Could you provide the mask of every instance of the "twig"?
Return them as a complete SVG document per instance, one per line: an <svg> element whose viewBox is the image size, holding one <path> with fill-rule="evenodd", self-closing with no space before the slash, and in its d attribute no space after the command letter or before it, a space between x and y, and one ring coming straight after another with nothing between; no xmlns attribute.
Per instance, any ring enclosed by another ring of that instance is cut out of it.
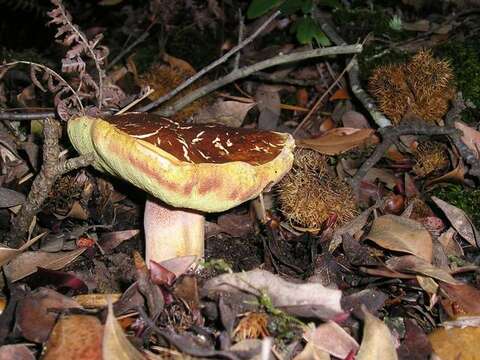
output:
<svg viewBox="0 0 480 360"><path fill-rule="evenodd" d="M241 9L238 10L239 21L239 25L238 42L240 44L242 42L244 34L245 27L244 20ZM234 70L238 69L239 67L240 57L240 53L239 51L236 55L234 63Z"/></svg>
<svg viewBox="0 0 480 360"><path fill-rule="evenodd" d="M0 112L0 120L10 120L14 121L27 120L43 120L48 117L52 118L55 117L55 112L50 112L18 113L4 112Z"/></svg>
<svg viewBox="0 0 480 360"><path fill-rule="evenodd" d="M461 133L457 129L449 127L442 127L417 122L413 123L401 124L396 127L383 127L378 130L382 138L382 142L376 147L372 155L365 161L352 178L348 180L350 184L355 191L358 191L360 183L368 172L383 156L389 147L397 141L400 136L407 135L427 135L431 136L446 135L450 136Z"/></svg>
<svg viewBox="0 0 480 360"><path fill-rule="evenodd" d="M291 135L295 135L305 124L311 116L312 114L316 112L322 103L323 100L330 92L339 82L347 71L351 68L353 61L353 57L350 61L340 74L339 74L335 80L323 94L321 95L307 114L297 126Z"/></svg>
<svg viewBox="0 0 480 360"><path fill-rule="evenodd" d="M147 39L147 38L150 34L148 30L143 33L132 43L127 47L120 52L108 65L106 69L107 70L109 70L127 54L135 47Z"/></svg>
<svg viewBox="0 0 480 360"><path fill-rule="evenodd" d="M17 247L27 232L32 220L41 209L43 204L47 198L57 178L62 175L72 170L87 166L93 162L93 155L85 155L64 161L59 160L60 150L58 140L61 133L58 122L52 118L47 118L44 123L43 162L40 171L33 182L29 193L25 202L16 217L12 220L10 232L8 235L8 241L11 246Z"/></svg>
<svg viewBox="0 0 480 360"><path fill-rule="evenodd" d="M311 80L297 79L285 77L282 77L275 74L273 74L262 72L258 72L252 75L252 76L261 80L273 83L280 83L298 86L313 86L317 84L318 84L318 80Z"/></svg>
<svg viewBox="0 0 480 360"><path fill-rule="evenodd" d="M163 96L151 103L139 109L138 111L145 112L150 110L171 99L181 91L190 85L195 81L217 66L225 62L233 55L250 43L277 17L281 13L277 11L272 15L251 35L229 51L224 55L207 66L188 79L176 88L167 94Z"/></svg>
<svg viewBox="0 0 480 360"><path fill-rule="evenodd" d="M225 85L237 80L248 76L258 71L271 67L282 64L313 58L332 55L359 53L363 48L361 44L352 45L337 46L293 53L283 55L279 55L252 65L237 69L231 72L225 76L202 87L190 93L169 106L156 112L157 113L164 116L170 116L197 99ZM140 111L145 111L143 107Z"/></svg>
<svg viewBox="0 0 480 360"><path fill-rule="evenodd" d="M351 66L348 71L349 80L352 91L357 98L369 113L376 124L380 127L392 126L392 122L382 113L377 108L374 101L362 87L361 84L359 74L359 68L358 59L354 56L351 60ZM337 45L344 45L346 43L338 34L330 24L319 17L321 24L321 28L331 41Z"/></svg>

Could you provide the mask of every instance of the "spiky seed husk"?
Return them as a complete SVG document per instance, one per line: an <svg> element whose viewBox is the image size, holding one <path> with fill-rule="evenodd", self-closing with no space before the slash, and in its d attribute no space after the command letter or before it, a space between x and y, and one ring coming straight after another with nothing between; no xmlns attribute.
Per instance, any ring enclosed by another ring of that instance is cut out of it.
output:
<svg viewBox="0 0 480 360"><path fill-rule="evenodd" d="M430 51L423 50L413 56L407 64L381 66L375 70L369 80L369 90L375 98L379 108L383 112L397 125L408 111L428 122L435 122L442 118L448 110L449 104L455 94L455 89L453 85L454 76L451 67L447 61L435 59Z"/></svg>
<svg viewBox="0 0 480 360"><path fill-rule="evenodd" d="M348 184L330 173L325 157L315 151L306 149L296 149L295 154L295 159L293 168L281 181L277 186L280 209L288 221L295 225L312 229L318 229L329 216L333 214L337 215L337 224L343 224L352 219L357 213L353 192Z"/></svg>
<svg viewBox="0 0 480 360"><path fill-rule="evenodd" d="M444 144L437 142L429 141L419 143L414 154L416 162L412 169L417 176L424 177L435 174L437 174L446 168L449 164L449 159L448 155L447 150Z"/></svg>

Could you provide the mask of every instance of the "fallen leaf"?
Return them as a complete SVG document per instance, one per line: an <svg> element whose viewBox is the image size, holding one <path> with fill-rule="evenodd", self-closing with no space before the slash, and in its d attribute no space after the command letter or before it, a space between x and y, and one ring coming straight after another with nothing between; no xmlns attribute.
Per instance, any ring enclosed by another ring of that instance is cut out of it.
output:
<svg viewBox="0 0 480 360"><path fill-rule="evenodd" d="M60 318L54 327L44 347L45 352L41 360L54 360L58 359L67 360L83 359L94 360L102 360L102 348L103 326L96 317L87 315L71 315Z"/></svg>
<svg viewBox="0 0 480 360"><path fill-rule="evenodd" d="M25 195L16 191L7 188L1 187L0 188L0 208L8 208L19 205L23 204L25 201Z"/></svg>
<svg viewBox="0 0 480 360"><path fill-rule="evenodd" d="M406 31L427 32L430 28L430 21L426 19L421 19L414 22L402 22L402 29L406 30Z"/></svg>
<svg viewBox="0 0 480 360"><path fill-rule="evenodd" d="M248 102L217 100L215 103L200 110L198 114L194 118L194 122L198 124L214 123L232 127L240 127L242 124L247 114L256 104L255 102Z"/></svg>
<svg viewBox="0 0 480 360"><path fill-rule="evenodd" d="M176 278L178 278L185 273L195 265L199 257L192 255L188 255L186 256L178 257L166 260L159 264L171 272L175 274Z"/></svg>
<svg viewBox="0 0 480 360"><path fill-rule="evenodd" d="M73 261L84 252L87 248L81 248L71 251L54 253L50 253L39 251L31 251L20 254L7 265L4 268L5 274L10 281L13 282L17 281L37 271L38 267L55 270L59 270Z"/></svg>
<svg viewBox="0 0 480 360"><path fill-rule="evenodd" d="M371 127L368 122L364 115L356 111L349 110L344 113L341 118L343 126L347 128L351 128L362 129L362 128L367 129L371 128Z"/></svg>
<svg viewBox="0 0 480 360"><path fill-rule="evenodd" d="M343 312L340 303L342 291L327 288L320 284L314 283L309 283L299 284L288 282L276 275L264 270L253 270L248 272L229 274L224 274L208 280L204 285L202 291L211 296L223 292L234 293L245 292L259 296L263 292L271 299L273 306L285 311L290 314L297 316L314 318L329 319Z"/></svg>
<svg viewBox="0 0 480 360"><path fill-rule="evenodd" d="M469 126L461 122L456 121L454 125L455 127L463 132L463 136L461 138L462 142L474 153L477 159L479 158L480 144L480 132Z"/></svg>
<svg viewBox="0 0 480 360"><path fill-rule="evenodd" d="M247 236L253 233L254 229L254 223L251 216L248 213L242 214L231 212L218 217L217 223L220 228L220 232L222 232L234 237L238 237L242 238Z"/></svg>
<svg viewBox="0 0 480 360"><path fill-rule="evenodd" d="M302 352L294 357L293 360L330 360L331 358L329 354L328 353L317 348L313 345L311 343L307 343Z"/></svg>
<svg viewBox="0 0 480 360"><path fill-rule="evenodd" d="M463 328L471 326L472 327L480 327L480 316L461 316L454 319L456 320L450 320L444 321L440 324L446 329L457 328Z"/></svg>
<svg viewBox="0 0 480 360"><path fill-rule="evenodd" d="M405 319L405 325L406 331L405 336L397 352L401 360L422 360L429 359L432 352L432 348L427 336L424 331L414 320L410 319Z"/></svg>
<svg viewBox="0 0 480 360"><path fill-rule="evenodd" d="M122 295L118 293L104 294L100 294L86 294L78 295L71 297L79 304L85 308L102 308L108 306L108 300L115 302L119 300Z"/></svg>
<svg viewBox="0 0 480 360"><path fill-rule="evenodd" d="M146 360L147 358L131 344L115 317L111 302L108 303L108 313L104 328L102 350L103 359L114 360Z"/></svg>
<svg viewBox="0 0 480 360"><path fill-rule="evenodd" d="M131 230L126 230L103 233L100 235L99 244L104 251L108 254L109 253L118 246L125 241L130 239L139 234L140 230L136 229L129 229Z"/></svg>
<svg viewBox="0 0 480 360"><path fill-rule="evenodd" d="M343 87L344 88L339 88L329 99L329 101L340 100L346 100L350 98L347 88Z"/></svg>
<svg viewBox="0 0 480 360"><path fill-rule="evenodd" d="M258 128L264 130L273 130L277 128L281 111L280 104L281 104L279 92L280 88L279 86L271 85L260 85L255 93L255 97L260 114L258 118Z"/></svg>
<svg viewBox="0 0 480 360"><path fill-rule="evenodd" d="M393 172L383 168L376 168L374 167L370 169L369 170L363 179L367 181L374 182L378 179L380 181L385 184L387 188L391 190L399 183L399 179L393 175Z"/></svg>
<svg viewBox="0 0 480 360"><path fill-rule="evenodd" d="M304 335L304 338L316 348L328 353L340 359L345 359L351 352L356 353L359 348L359 345L353 337L348 334L345 330L336 323L332 321L328 321L328 322L319 326L315 329L307 331Z"/></svg>
<svg viewBox="0 0 480 360"><path fill-rule="evenodd" d="M438 177L433 179L429 179L426 183L426 187L429 187L435 184L442 183L456 183L463 184L465 179L464 178L466 171L463 161L460 159L456 167L452 170Z"/></svg>
<svg viewBox="0 0 480 360"><path fill-rule="evenodd" d="M355 358L357 360L397 360L398 358L392 335L384 322L374 316L363 306L364 320L363 338L359 350Z"/></svg>
<svg viewBox="0 0 480 360"><path fill-rule="evenodd" d="M35 357L33 353L26 345L22 344L16 344L14 345L4 345L0 347L0 360L35 360Z"/></svg>
<svg viewBox="0 0 480 360"><path fill-rule="evenodd" d="M405 255L407 256L395 257L391 258L386 261L386 265L389 269L400 272L413 273L419 274L431 277L438 280L451 284L459 284L459 281L452 277L449 273L442 269L436 267L424 260L420 258L413 255Z"/></svg>
<svg viewBox="0 0 480 360"><path fill-rule="evenodd" d="M46 341L58 317L58 311L66 309L75 308L79 309L82 307L72 299L61 294L51 289L45 288L39 288L29 294L19 302L16 311L16 318L15 327L20 330L23 337L30 341L41 343ZM51 311L57 309L57 312Z"/></svg>
<svg viewBox="0 0 480 360"><path fill-rule="evenodd" d="M347 234L354 236L361 231L367 222L369 217L373 210L373 208L368 208L352 220L347 223L339 228L335 229L332 239L329 245L329 252L333 253L333 252L342 242L342 235Z"/></svg>
<svg viewBox="0 0 480 360"><path fill-rule="evenodd" d="M455 240L455 236L456 232L453 228L449 228L449 229L441 234L438 238L438 240L447 256L455 256L459 257L464 256L464 251L460 244Z"/></svg>
<svg viewBox="0 0 480 360"><path fill-rule="evenodd" d="M307 148L315 150L323 154L330 155L337 155L345 152L357 147L368 143L375 131L372 129L337 128L336 128L326 132L320 137L308 139L297 139L296 142L299 147Z"/></svg>
<svg viewBox="0 0 480 360"><path fill-rule="evenodd" d="M440 283L440 287L444 295L442 298L441 303L443 307L449 316L449 317L454 319L460 316L467 316L480 315L480 290L468 284L456 284Z"/></svg>
<svg viewBox="0 0 480 360"><path fill-rule="evenodd" d="M45 232L36 236L28 241L18 249L14 249L6 247L0 247L0 266L3 266L9 262L24 251L47 233Z"/></svg>
<svg viewBox="0 0 480 360"><path fill-rule="evenodd" d="M389 250L404 252L413 254L431 263L433 252L432 238L429 232L418 222L404 217L388 214L375 219L369 233L366 238L374 242L378 245Z"/></svg>
<svg viewBox="0 0 480 360"><path fill-rule="evenodd" d="M473 224L467 216L464 211L434 196L430 197L435 203L444 213L453 226L457 231L467 242L476 247L480 241L480 237L477 230Z"/></svg>
<svg viewBox="0 0 480 360"><path fill-rule="evenodd" d="M442 360L455 360L459 359L466 360L473 360L478 359L478 340L480 337L480 327L467 327L465 328L454 328L450 329L438 328L429 335L429 339L433 349L433 352Z"/></svg>

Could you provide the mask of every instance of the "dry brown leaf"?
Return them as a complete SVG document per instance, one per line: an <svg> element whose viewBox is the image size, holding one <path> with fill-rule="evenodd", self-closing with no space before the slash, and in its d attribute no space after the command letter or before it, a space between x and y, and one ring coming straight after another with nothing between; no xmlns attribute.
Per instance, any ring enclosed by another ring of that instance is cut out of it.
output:
<svg viewBox="0 0 480 360"><path fill-rule="evenodd" d="M44 348L46 350L42 358L44 360L55 360L59 359L68 360L81 359L98 360L102 360L102 347L103 325L96 317L87 315L72 315L60 318L54 327Z"/></svg>
<svg viewBox="0 0 480 360"><path fill-rule="evenodd" d="M328 353L329 354L341 359L345 359L351 353L355 353L359 350L359 345L355 339L351 336L341 327L336 323L332 321L328 321L328 322L319 326L315 329L307 331L304 335L305 339L316 348Z"/></svg>
<svg viewBox="0 0 480 360"><path fill-rule="evenodd" d="M468 284L458 284L454 285L445 283L440 283L440 286L446 297L440 302L451 319L460 316L465 316L480 315L480 290Z"/></svg>
<svg viewBox="0 0 480 360"><path fill-rule="evenodd" d="M478 232L473 224L467 216L464 211L434 196L431 197L435 203L444 213L453 226L457 231L467 242L476 247L477 247L480 240Z"/></svg>
<svg viewBox="0 0 480 360"><path fill-rule="evenodd" d="M455 328L449 329L439 328L432 332L429 337L434 353L442 360L479 360L478 340L480 337L480 327L467 327L465 328Z"/></svg>
<svg viewBox="0 0 480 360"><path fill-rule="evenodd" d="M4 345L0 347L0 360L35 360L35 357L33 353L26 345L22 344L16 344L14 345Z"/></svg>
<svg viewBox="0 0 480 360"><path fill-rule="evenodd" d="M103 359L114 360L145 360L148 359L129 342L122 328L117 321L113 312L113 308L111 302L108 305L108 312L107 319L104 326L103 342L102 349Z"/></svg>
<svg viewBox="0 0 480 360"><path fill-rule="evenodd" d="M442 183L456 183L463 184L464 182L464 176L466 172L464 164L461 158L458 162L457 166L452 170L436 178L429 180L426 182L426 186L429 187L435 184Z"/></svg>
<svg viewBox="0 0 480 360"><path fill-rule="evenodd" d="M131 230L126 230L104 233L100 235L99 244L103 250L107 253L111 252L115 248L125 241L130 239L138 234L141 231L137 229L129 229Z"/></svg>
<svg viewBox="0 0 480 360"><path fill-rule="evenodd" d="M16 329L20 331L23 337L30 341L41 343L46 341L58 317L58 312L51 311L55 309L60 310L74 308L81 309L80 305L72 299L57 292L51 289L45 288L40 288L30 293L21 300L17 306L15 324Z"/></svg>
<svg viewBox="0 0 480 360"><path fill-rule="evenodd" d="M38 267L54 270L59 270L61 269L73 261L84 252L87 248L81 248L74 250L65 252L51 253L40 251L31 251L20 254L7 265L4 268L5 274L10 281L15 282L31 274L36 272Z"/></svg>
<svg viewBox="0 0 480 360"><path fill-rule="evenodd" d="M356 111L349 110L344 113L341 118L343 126L349 128L356 128L358 129L363 128L367 129L371 128L371 127L368 122L364 115Z"/></svg>
<svg viewBox="0 0 480 360"><path fill-rule="evenodd" d="M300 354L296 355L293 359L294 360L330 360L331 358L329 354L328 353L317 348L309 342L306 345Z"/></svg>
<svg viewBox="0 0 480 360"><path fill-rule="evenodd" d="M464 251L460 244L455 240L455 236L456 232L453 228L449 228L449 229L441 234L438 238L438 240L447 256L455 256L459 257L464 256Z"/></svg>
<svg viewBox="0 0 480 360"><path fill-rule="evenodd" d="M433 248L431 235L419 222L404 217L388 214L375 219L367 238L384 248L391 250L409 253L431 262L433 254Z"/></svg>
<svg viewBox="0 0 480 360"><path fill-rule="evenodd" d="M340 100L346 100L350 98L347 88L339 88L329 99L329 101Z"/></svg>
<svg viewBox="0 0 480 360"><path fill-rule="evenodd" d="M84 308L100 308L108 306L108 300L115 302L121 298L122 294L118 293L104 294L96 293L98 294L84 294L71 297Z"/></svg>
<svg viewBox="0 0 480 360"><path fill-rule="evenodd" d="M459 284L460 282L453 278L449 273L442 269L436 267L422 259L413 255L408 255L404 256L391 258L385 262L389 269L400 272L413 273L419 274L431 277L438 280L451 284Z"/></svg>
<svg viewBox="0 0 480 360"><path fill-rule="evenodd" d="M368 208L352 220L346 224L336 229L333 235L332 240L329 245L329 251L333 253L333 252L342 242L342 237L344 234L348 234L354 237L357 233L361 231L367 222L370 215L374 208Z"/></svg>
<svg viewBox="0 0 480 360"><path fill-rule="evenodd" d="M1 187L0 188L0 208L8 208L19 205L23 204L25 200L25 195L16 191L7 188Z"/></svg>
<svg viewBox="0 0 480 360"><path fill-rule="evenodd" d="M374 130L370 129L339 128L336 128L326 132L320 137L308 139L297 139L296 142L298 146L315 150L323 154L330 155L337 155L345 152L364 144L368 143L373 138Z"/></svg>
<svg viewBox="0 0 480 360"><path fill-rule="evenodd" d="M355 359L358 360L397 360L398 358L392 335L384 322L374 316L362 305L362 309L364 314L364 325L362 342L358 353Z"/></svg>
<svg viewBox="0 0 480 360"><path fill-rule="evenodd" d="M280 97L279 93L280 87L275 85L260 85L255 93L255 97L260 114L258 120L258 125L259 129L268 130L273 130L277 128L281 111L280 104L281 104Z"/></svg>
<svg viewBox="0 0 480 360"><path fill-rule="evenodd" d="M276 275L264 270L256 270L240 273L224 274L208 280L203 287L203 291L211 296L224 292L232 293L245 292L253 294L257 296L263 292L271 299L273 306L285 311L290 314L298 316L315 318L328 319L343 312L340 304L342 293L340 290L329 289L318 283L309 283L299 284L288 282Z"/></svg>
<svg viewBox="0 0 480 360"><path fill-rule="evenodd" d="M185 273L197 263L198 257L193 255L186 255L188 256L177 257L163 261L159 264L163 267L169 271L175 274L176 278L178 278Z"/></svg>
<svg viewBox="0 0 480 360"><path fill-rule="evenodd" d="M455 127L463 132L462 140L465 145L471 150L472 150L478 160L479 157L480 145L480 132L471 127L468 126L461 122L455 121Z"/></svg>
<svg viewBox="0 0 480 360"><path fill-rule="evenodd" d="M5 247L0 247L0 266L3 266L9 262L13 259L18 255L27 249L47 233L48 232L43 232L28 241L18 249L14 249Z"/></svg>
<svg viewBox="0 0 480 360"><path fill-rule="evenodd" d="M199 124L212 123L222 124L226 126L235 127L240 127L242 124L247 114L256 104L255 102L248 102L232 101L218 100L213 104L202 109L199 112L194 118L194 122Z"/></svg>

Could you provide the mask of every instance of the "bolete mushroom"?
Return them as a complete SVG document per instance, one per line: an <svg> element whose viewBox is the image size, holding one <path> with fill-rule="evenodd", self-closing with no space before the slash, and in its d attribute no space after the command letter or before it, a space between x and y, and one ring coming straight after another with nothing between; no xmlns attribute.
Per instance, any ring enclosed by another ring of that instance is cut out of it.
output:
<svg viewBox="0 0 480 360"><path fill-rule="evenodd" d="M194 125L181 124L161 116L144 113L131 113L101 118L85 116L73 118L68 122L68 135L76 150L82 154L91 153L95 155L94 167L128 181L151 195L146 202L144 220L146 247L146 260L162 261L179 256L192 255L203 256L204 246L204 212L218 212L227 210L256 197L264 190L277 183L292 166L294 141L290 134L241 128L231 128L214 124Z"/></svg>

